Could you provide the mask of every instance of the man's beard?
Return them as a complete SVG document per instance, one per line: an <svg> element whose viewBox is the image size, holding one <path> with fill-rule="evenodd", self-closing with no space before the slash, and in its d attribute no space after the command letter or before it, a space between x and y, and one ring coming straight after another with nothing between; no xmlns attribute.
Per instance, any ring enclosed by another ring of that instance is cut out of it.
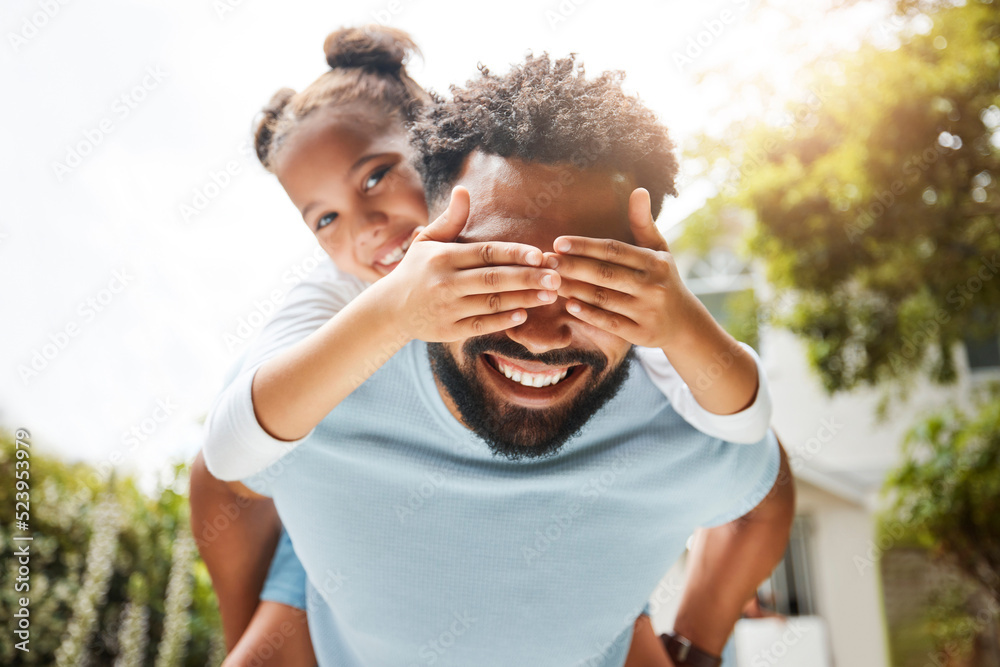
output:
<svg viewBox="0 0 1000 667"><path fill-rule="evenodd" d="M596 412L615 396L627 378L634 351L631 347L623 360L602 377L608 361L601 353L581 350L563 349L535 355L503 334L471 338L461 347L467 361L460 367L448 349L442 343L428 343L428 354L434 374L453 400L464 422L473 432L484 440L494 454L501 454L511 460L545 457L554 454L569 440L574 437ZM534 409L511 404L502 401L495 403L488 400L486 390L476 372L477 361L483 353L494 353L511 359L541 362L556 366L588 364L591 374L584 388L564 405L550 408Z"/></svg>

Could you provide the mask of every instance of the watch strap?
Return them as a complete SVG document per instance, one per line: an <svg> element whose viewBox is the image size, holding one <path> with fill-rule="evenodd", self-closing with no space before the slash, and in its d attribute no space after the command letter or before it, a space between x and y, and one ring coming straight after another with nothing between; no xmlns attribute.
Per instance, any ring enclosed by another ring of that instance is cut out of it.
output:
<svg viewBox="0 0 1000 667"><path fill-rule="evenodd" d="M721 657L712 655L694 645L690 640L676 633L667 633L660 636L667 653L676 666L704 667L720 667L722 662Z"/></svg>

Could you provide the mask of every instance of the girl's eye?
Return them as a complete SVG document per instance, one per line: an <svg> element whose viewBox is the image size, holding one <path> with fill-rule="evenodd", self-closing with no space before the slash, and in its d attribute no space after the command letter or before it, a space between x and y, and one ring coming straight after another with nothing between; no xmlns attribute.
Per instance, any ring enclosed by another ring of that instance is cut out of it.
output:
<svg viewBox="0 0 1000 667"><path fill-rule="evenodd" d="M376 186L390 170L391 166L389 167L385 167L374 172L367 178L364 184L364 188L366 191Z"/></svg>
<svg viewBox="0 0 1000 667"><path fill-rule="evenodd" d="M338 213L333 212L323 215L317 222L316 230L318 231L331 224L338 218Z"/></svg>

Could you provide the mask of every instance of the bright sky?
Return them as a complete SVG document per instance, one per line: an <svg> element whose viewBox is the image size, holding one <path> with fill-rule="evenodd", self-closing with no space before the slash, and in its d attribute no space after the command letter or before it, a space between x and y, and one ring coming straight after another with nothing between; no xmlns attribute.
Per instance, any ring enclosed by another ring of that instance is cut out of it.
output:
<svg viewBox="0 0 1000 667"><path fill-rule="evenodd" d="M247 143L252 117L280 86L303 87L326 69L321 45L327 33L339 26L379 21L410 31L426 55L410 71L421 84L442 91L475 75L477 61L501 71L531 50L559 55L577 51L591 73L614 68L628 72L627 85L658 113L680 145L702 130L717 130L734 117L771 106L771 100L735 99L722 76L698 82L695 75L724 63L731 77L765 76L780 90L790 90L799 65L820 48L851 45L863 34L892 28L879 11L863 6L835 20L821 17L821 5L776 1L763 10L752 0L671 1L519 0L486 4L408 0L338 3L303 0L102 1L8 0L1 22L0 81L5 160L0 165L0 293L6 318L0 334L0 426L29 429L38 446L103 465L111 461L149 476L198 451L201 425L227 370L245 347L241 334L255 332L273 294L283 295L311 264L316 244L275 180L258 165ZM659 224L668 228L704 202L707 186L695 183L665 208Z"/></svg>

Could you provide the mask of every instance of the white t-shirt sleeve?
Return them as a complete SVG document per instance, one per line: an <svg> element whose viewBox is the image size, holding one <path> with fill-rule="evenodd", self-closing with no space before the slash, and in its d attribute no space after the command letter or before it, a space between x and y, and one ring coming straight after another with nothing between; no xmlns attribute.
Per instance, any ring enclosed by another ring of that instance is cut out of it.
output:
<svg viewBox="0 0 1000 667"><path fill-rule="evenodd" d="M363 281L338 271L330 260L324 260L307 278L289 291L284 302L244 355L242 363L234 379L220 393L206 420L203 454L207 468L216 477L223 480L238 480L260 472L306 440L284 441L274 438L261 427L256 418L251 395L253 377L263 363L283 350L307 337L328 321L368 286Z"/></svg>
<svg viewBox="0 0 1000 667"><path fill-rule="evenodd" d="M729 442L751 444L761 441L766 435L771 418L772 404L765 373L759 356L750 346L740 342L741 346L748 351L756 363L758 378L758 389L754 402L741 412L728 415L720 415L709 412L698 403L690 389L660 349L639 347L634 348L641 365L654 384L668 399L677 413L689 423L703 433Z"/></svg>

